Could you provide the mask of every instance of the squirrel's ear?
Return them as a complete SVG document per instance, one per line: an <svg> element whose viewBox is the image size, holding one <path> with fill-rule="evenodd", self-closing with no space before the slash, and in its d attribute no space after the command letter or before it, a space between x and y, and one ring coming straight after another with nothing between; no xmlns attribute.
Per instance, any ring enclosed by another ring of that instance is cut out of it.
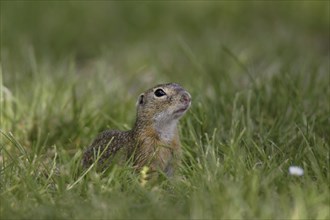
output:
<svg viewBox="0 0 330 220"><path fill-rule="evenodd" d="M139 97L137 102L136 105L136 106L143 105L145 102L144 98L144 94L142 93Z"/></svg>

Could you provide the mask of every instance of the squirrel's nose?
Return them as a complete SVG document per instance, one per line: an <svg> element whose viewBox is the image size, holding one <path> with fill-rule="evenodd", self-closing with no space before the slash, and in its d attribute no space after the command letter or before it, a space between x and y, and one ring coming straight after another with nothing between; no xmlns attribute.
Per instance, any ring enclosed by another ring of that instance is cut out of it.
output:
<svg viewBox="0 0 330 220"><path fill-rule="evenodd" d="M182 103L187 104L191 101L191 97L190 94L185 92L185 93L182 94L180 100Z"/></svg>

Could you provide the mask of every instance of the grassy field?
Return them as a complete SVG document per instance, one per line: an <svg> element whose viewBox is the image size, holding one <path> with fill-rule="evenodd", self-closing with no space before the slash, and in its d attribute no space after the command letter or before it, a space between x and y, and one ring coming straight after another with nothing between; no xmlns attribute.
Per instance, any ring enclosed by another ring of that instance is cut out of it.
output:
<svg viewBox="0 0 330 220"><path fill-rule="evenodd" d="M0 143L0 219L253 219L330 219L329 160L329 96L329 2L325 1L207 2L159 2L75 1L71 2L1 1L1 63L0 84L1 92ZM112 128L125 130L131 127L135 117L135 102L140 93L156 83L178 82L192 94L192 107L180 123L180 132L183 148L183 157L178 176L172 179L162 179L156 184L145 183L144 174L133 172L130 166L113 166L103 174L92 170L84 175L81 170L81 157L84 149L100 131ZM304 169L304 176L289 175L288 167L295 165Z"/></svg>

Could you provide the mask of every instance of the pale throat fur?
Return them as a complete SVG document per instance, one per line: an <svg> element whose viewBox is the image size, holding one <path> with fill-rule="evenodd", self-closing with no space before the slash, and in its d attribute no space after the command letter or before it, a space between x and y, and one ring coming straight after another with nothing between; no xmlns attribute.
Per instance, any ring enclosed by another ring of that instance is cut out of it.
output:
<svg viewBox="0 0 330 220"><path fill-rule="evenodd" d="M170 143L173 139L177 137L177 127L178 121L177 119L169 121L170 122L165 121L165 122L161 120L157 120L158 117L156 115L155 120L155 122L154 127L158 134L161 141L163 141L167 143Z"/></svg>

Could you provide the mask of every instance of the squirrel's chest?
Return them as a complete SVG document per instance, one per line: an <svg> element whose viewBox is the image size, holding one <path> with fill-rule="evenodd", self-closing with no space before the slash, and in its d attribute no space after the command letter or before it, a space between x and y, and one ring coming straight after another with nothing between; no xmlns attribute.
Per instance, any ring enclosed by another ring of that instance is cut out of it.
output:
<svg viewBox="0 0 330 220"><path fill-rule="evenodd" d="M170 145L156 145L154 148L153 152L154 156L151 160L152 160L152 164L158 168L166 172L167 169L172 165L179 153L179 146L175 146L172 144Z"/></svg>
<svg viewBox="0 0 330 220"><path fill-rule="evenodd" d="M173 162L175 158L179 156L180 152L180 148L179 141L175 140L174 140L170 142L154 141L147 141L142 144L139 148L137 157L137 165L141 167L145 166L149 166L153 168L154 169L160 169L164 171Z"/></svg>
<svg viewBox="0 0 330 220"><path fill-rule="evenodd" d="M178 151L179 146L176 145L178 144L173 144L158 142L154 143L150 144L152 145L146 146L148 154L151 156L149 157L155 157L153 158L161 160L163 161L167 161L171 159L176 153L177 149Z"/></svg>

